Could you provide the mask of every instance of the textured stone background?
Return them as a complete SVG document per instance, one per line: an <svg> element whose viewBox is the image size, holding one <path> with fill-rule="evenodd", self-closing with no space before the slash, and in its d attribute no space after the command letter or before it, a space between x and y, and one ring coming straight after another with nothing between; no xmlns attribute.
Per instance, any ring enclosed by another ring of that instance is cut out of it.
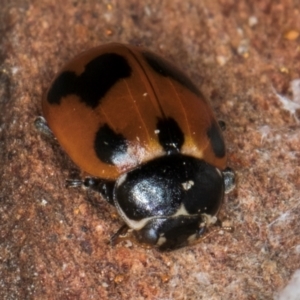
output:
<svg viewBox="0 0 300 300"><path fill-rule="evenodd" d="M294 272L300 268L300 122L300 12L297 0L260 1L208 0L167 1L145 0L96 1L2 0L0 12L0 262L0 299L221 299L272 299L290 280ZM106 244L109 237L122 224L111 206L101 201L98 209L90 203L100 200L94 192L64 188L65 178L83 175L55 143L37 133L33 125L34 119L41 114L41 98L54 75L64 63L83 50L111 41L140 44L167 57L188 73L211 101L218 118L227 122L226 140L229 154L229 165L237 171L238 188L227 197L222 212L234 223L235 233L215 234L201 244L166 254L125 244L112 248Z"/></svg>

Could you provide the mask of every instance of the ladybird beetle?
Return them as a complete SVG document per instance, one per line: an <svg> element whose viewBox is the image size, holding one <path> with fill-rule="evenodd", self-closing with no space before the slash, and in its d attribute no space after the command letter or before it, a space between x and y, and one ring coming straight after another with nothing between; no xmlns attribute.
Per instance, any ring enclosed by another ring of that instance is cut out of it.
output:
<svg viewBox="0 0 300 300"><path fill-rule="evenodd" d="M82 184L99 192L110 204L114 205L125 224L112 238L112 242L116 243L123 239L131 239L139 244L149 247L156 247L160 250L171 250L182 247L200 239L210 226L218 224L216 216L223 201L224 194L234 187L234 172L226 166L226 151L221 129L208 102L191 80L171 63L157 55L142 48L117 43L113 43L91 49L79 55L72 60L59 72L42 101L43 114L50 129L62 147L76 164L84 171L93 176L83 181L70 181L73 186Z"/></svg>

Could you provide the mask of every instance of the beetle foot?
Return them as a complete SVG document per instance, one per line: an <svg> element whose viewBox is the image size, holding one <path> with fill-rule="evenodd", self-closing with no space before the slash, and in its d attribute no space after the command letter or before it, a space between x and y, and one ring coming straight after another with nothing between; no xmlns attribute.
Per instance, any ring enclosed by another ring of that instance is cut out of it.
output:
<svg viewBox="0 0 300 300"><path fill-rule="evenodd" d="M129 241L132 242L132 243L144 248L147 249L153 248L152 246L141 242L137 241L136 237L134 234L134 230L131 229L125 224L111 237L110 242L111 246L114 246L121 242L125 241Z"/></svg>
<svg viewBox="0 0 300 300"><path fill-rule="evenodd" d="M91 177L87 177L83 179L66 179L66 187L79 187L90 188L94 190L99 191L99 186L103 181L103 180L96 178Z"/></svg>
<svg viewBox="0 0 300 300"><path fill-rule="evenodd" d="M110 204L114 206L113 195L113 191L115 183L114 181L107 181L99 178L91 177L87 177L84 180L80 179L67 179L65 185L67 188L71 187L71 188L75 187L76 188L81 187L90 189L99 193L100 193L103 198Z"/></svg>
<svg viewBox="0 0 300 300"><path fill-rule="evenodd" d="M54 139L56 139L55 138L50 128L49 128L47 123L44 117L40 116L36 118L34 122L34 125L37 130L43 134Z"/></svg>
<svg viewBox="0 0 300 300"><path fill-rule="evenodd" d="M205 226L200 227L195 239L194 240L190 240L189 243L190 246L197 244L204 241L204 240L222 230L232 233L234 231L234 227L231 225L226 221L223 222L218 219L217 220L211 228L210 230L207 230L208 228L209 227Z"/></svg>
<svg viewBox="0 0 300 300"><path fill-rule="evenodd" d="M80 179L66 179L65 183L65 187L68 188L75 188L84 186L84 181Z"/></svg>
<svg viewBox="0 0 300 300"><path fill-rule="evenodd" d="M235 172L229 167L228 167L223 171L222 171L224 179L225 190L225 194L227 194L231 192L235 187L236 184L235 179Z"/></svg>
<svg viewBox="0 0 300 300"><path fill-rule="evenodd" d="M222 120L218 120L218 123L222 131L225 131L226 129L226 123Z"/></svg>
<svg viewBox="0 0 300 300"><path fill-rule="evenodd" d="M113 247L114 246L119 243L125 240L131 240L132 238L132 231L125 223L123 226L119 228L119 229L116 233L111 236L110 243Z"/></svg>

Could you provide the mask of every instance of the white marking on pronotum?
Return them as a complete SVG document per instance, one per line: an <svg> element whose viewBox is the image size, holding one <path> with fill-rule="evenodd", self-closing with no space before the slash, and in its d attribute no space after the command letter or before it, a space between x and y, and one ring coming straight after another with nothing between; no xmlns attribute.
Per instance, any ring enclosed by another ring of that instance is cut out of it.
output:
<svg viewBox="0 0 300 300"><path fill-rule="evenodd" d="M124 183L127 177L127 173L125 173L121 175L118 179L116 183L116 187L118 187Z"/></svg>
<svg viewBox="0 0 300 300"><path fill-rule="evenodd" d="M188 190L194 185L194 181L190 180L189 181L182 183L182 186L184 190Z"/></svg>
<svg viewBox="0 0 300 300"><path fill-rule="evenodd" d="M175 213L175 214L172 215L172 217L180 216L184 215L188 216L190 215L187 211L184 205L185 204L181 204L181 205Z"/></svg>
<svg viewBox="0 0 300 300"><path fill-rule="evenodd" d="M158 246L160 246L166 242L167 240L165 237L161 236L160 236L156 244Z"/></svg>
<svg viewBox="0 0 300 300"><path fill-rule="evenodd" d="M136 221L128 218L121 208L119 206L117 203L115 203L117 207L119 213L123 219L126 224L132 229L135 230L139 230L143 228L148 222L154 218L155 217L150 217L146 218Z"/></svg>

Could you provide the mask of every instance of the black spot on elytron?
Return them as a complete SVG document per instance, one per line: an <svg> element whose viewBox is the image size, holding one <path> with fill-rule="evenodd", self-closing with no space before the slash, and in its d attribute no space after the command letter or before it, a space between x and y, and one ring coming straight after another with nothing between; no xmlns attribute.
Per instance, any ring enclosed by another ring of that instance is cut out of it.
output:
<svg viewBox="0 0 300 300"><path fill-rule="evenodd" d="M75 92L75 86L74 82L76 81L77 77L75 73L73 72L68 72L66 71L59 75L53 83L48 93L47 97L47 101L52 104L60 104L61 98L66 96L69 94L74 94Z"/></svg>
<svg viewBox="0 0 300 300"><path fill-rule="evenodd" d="M80 100L92 108L96 107L100 104L101 100L110 89L121 79L129 77L132 71L127 61L124 57L114 53L109 53L98 56L87 64L83 73L78 76L74 72L66 71L58 76L50 88L47 98L48 102L52 104L60 104L62 97L72 94L79 96Z"/></svg>
<svg viewBox="0 0 300 300"><path fill-rule="evenodd" d="M214 121L211 126L207 131L207 135L211 143L214 153L217 157L221 158L225 156L225 144L222 135L218 126Z"/></svg>
<svg viewBox="0 0 300 300"><path fill-rule="evenodd" d="M161 145L167 154L171 154L173 153L180 152L180 150L184 142L184 135L176 121L172 118L158 118L158 121L156 127L158 131L158 137L160 145Z"/></svg>
<svg viewBox="0 0 300 300"><path fill-rule="evenodd" d="M113 130L106 124L98 130L95 137L94 146L95 151L98 158L102 161L108 164L115 165L121 157L127 153L127 144L126 140L122 134L118 134Z"/></svg>
<svg viewBox="0 0 300 300"><path fill-rule="evenodd" d="M145 51L144 50L143 55L145 59L151 68L156 72L165 77L169 77L178 82L195 94L199 97L203 97L201 93L193 82L181 71L172 64L159 56L151 52Z"/></svg>

